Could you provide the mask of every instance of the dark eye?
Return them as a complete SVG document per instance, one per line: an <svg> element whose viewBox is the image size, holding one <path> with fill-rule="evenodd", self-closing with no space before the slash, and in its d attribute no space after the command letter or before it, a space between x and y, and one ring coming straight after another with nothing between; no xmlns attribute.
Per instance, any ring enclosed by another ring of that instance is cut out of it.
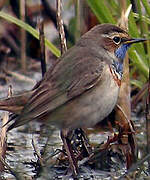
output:
<svg viewBox="0 0 150 180"><path fill-rule="evenodd" d="M116 35L113 39L113 41L117 44L119 44L121 42L121 38L117 36Z"/></svg>

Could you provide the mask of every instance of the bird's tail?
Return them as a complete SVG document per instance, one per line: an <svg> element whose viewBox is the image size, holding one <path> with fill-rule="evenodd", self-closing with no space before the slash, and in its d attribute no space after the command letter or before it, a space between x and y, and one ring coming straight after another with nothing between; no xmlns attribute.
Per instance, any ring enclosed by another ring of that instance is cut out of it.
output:
<svg viewBox="0 0 150 180"><path fill-rule="evenodd" d="M9 116L9 119L8 122L3 125L3 127L6 126L8 124L10 125L7 127L7 131L10 131L11 129L18 127L24 124L24 123L21 122L21 121L18 121L19 117L21 117L18 114L12 114ZM11 121L13 121L13 123L9 124ZM18 122L19 122L19 123Z"/></svg>
<svg viewBox="0 0 150 180"><path fill-rule="evenodd" d="M0 99L0 110L3 110L8 111L12 113L9 117L9 119L7 123L3 125L3 127L10 123L12 121L14 122L10 125L8 127L7 131L8 131L14 128L15 127L21 126L16 124L21 124L21 125L24 123L20 122L18 123L17 119L18 119L21 112L25 105L28 101L29 99L32 95L34 91L34 90L32 91L28 91L23 93L19 95L13 96L8 98Z"/></svg>
<svg viewBox="0 0 150 180"><path fill-rule="evenodd" d="M8 98L0 99L0 110L3 110L11 112L16 114L20 114L20 113L22 110L24 106L28 101L29 97L32 95L33 91L28 91L19 95L13 96Z"/></svg>

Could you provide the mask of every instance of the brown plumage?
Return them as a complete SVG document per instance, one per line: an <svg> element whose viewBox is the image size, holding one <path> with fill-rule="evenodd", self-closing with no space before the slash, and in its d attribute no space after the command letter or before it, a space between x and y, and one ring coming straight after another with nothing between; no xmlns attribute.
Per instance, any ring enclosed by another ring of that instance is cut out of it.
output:
<svg viewBox="0 0 150 180"><path fill-rule="evenodd" d="M74 47L70 48L60 59L53 69L50 69L39 83L30 91L20 95L2 100L0 100L0 109L7 110L15 113L10 118L9 122L13 120L14 122L7 128L10 130L34 120L39 120L44 123L53 124L62 129L62 137L64 144L74 176L76 176L78 171L77 164L71 149L69 138L65 138L68 130L83 127L91 127L108 116L113 109L117 101L119 92L123 61L127 50L132 43L144 41L146 39L131 39L127 32L116 26L109 24L103 24L95 27L81 37Z"/></svg>
<svg viewBox="0 0 150 180"><path fill-rule="evenodd" d="M116 49L122 46L122 44L128 41L129 44L132 39L129 36L127 32L116 26L109 24L103 24L95 27L84 35L81 38L74 47L70 48L60 59L53 69L48 71L43 78L33 89L33 90L21 95L0 101L0 109L7 110L17 114L19 116L13 116L9 121L14 120L13 124L9 126L8 130L24 124L32 120L40 120L44 123L54 124L60 128L71 129L81 127L91 127L106 117L113 109L117 101L119 89L118 83L112 75L112 71L114 72L112 65L115 61L119 63L120 59L115 56ZM114 37L120 38L118 42L115 42Z"/></svg>

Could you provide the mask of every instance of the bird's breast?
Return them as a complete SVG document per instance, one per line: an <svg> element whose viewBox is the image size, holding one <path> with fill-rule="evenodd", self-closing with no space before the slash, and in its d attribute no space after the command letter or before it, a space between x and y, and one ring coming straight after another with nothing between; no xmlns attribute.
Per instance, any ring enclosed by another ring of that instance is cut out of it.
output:
<svg viewBox="0 0 150 180"><path fill-rule="evenodd" d="M120 80L116 81L116 76L111 74L115 72L111 72L110 67L107 65L106 65L103 71L102 77L101 78L98 84L92 89L88 92L86 93L88 94L84 100L83 98L83 102L85 106L85 108L83 108L83 114L90 120L88 121L82 121L86 124L82 125L86 127L91 127L108 116L114 108L117 102L119 91L119 85L120 85L119 81ZM86 101L86 105L85 103Z"/></svg>
<svg viewBox="0 0 150 180"><path fill-rule="evenodd" d="M83 127L92 127L97 123L102 120L109 115L113 109L117 101L118 97L119 87L112 75L109 65L105 65L105 66L100 79L98 83L93 87L79 96L75 98L74 99L58 109L52 116L53 120L58 123L59 120L60 129L61 128L69 128L71 129Z"/></svg>

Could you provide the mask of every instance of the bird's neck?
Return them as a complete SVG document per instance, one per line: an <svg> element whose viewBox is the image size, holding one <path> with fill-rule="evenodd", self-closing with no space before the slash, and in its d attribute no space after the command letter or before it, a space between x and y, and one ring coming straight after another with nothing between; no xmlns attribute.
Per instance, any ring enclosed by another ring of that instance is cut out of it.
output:
<svg viewBox="0 0 150 180"><path fill-rule="evenodd" d="M120 79L121 80L123 72L123 62L115 61L114 60L111 66L112 70L117 74L119 80Z"/></svg>
<svg viewBox="0 0 150 180"><path fill-rule="evenodd" d="M127 51L130 46L129 44L122 44L117 50L116 48L115 55L118 60L119 61L113 61L113 65L112 63L113 67L117 70L115 71L121 75L119 76L122 76L123 70L123 61L125 57Z"/></svg>

